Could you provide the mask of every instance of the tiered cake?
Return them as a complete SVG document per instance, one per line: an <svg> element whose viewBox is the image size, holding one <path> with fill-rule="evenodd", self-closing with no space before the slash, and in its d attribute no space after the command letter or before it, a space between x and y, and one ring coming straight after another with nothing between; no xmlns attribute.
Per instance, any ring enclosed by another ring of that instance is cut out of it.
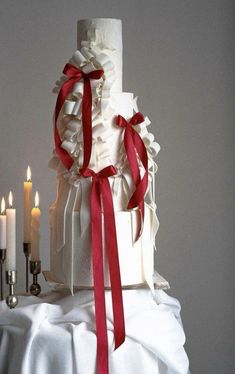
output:
<svg viewBox="0 0 235 374"><path fill-rule="evenodd" d="M78 49L71 58L70 63L85 72L89 72L98 69L103 69L104 75L98 80L91 80L92 100L92 149L89 167L97 172L109 165L114 165L118 173L109 178L113 198L122 286L136 285L146 282L153 290L154 262L154 247L155 235L159 226L155 211L156 207L154 196L154 175L157 169L154 159L160 148L154 140L153 134L148 131L149 120L146 116L143 122L135 126L135 130L143 140L148 154L148 185L145 197L145 212L143 226L139 239L138 234L140 222L138 208L127 209L128 202L134 190L134 184L123 141L124 129L116 124L115 119L118 114L129 120L138 111L136 99L132 93L122 92L122 36L121 21L112 19L95 19L78 21ZM64 103L57 123L62 141L61 147L71 156L74 162L68 171L56 154L49 165L57 170L58 182L57 198L50 210L51 252L51 276L56 280L70 287L76 286L85 287L93 285L91 254L90 217L89 197L91 185L91 180L78 175L82 166L84 150L82 120L83 80L74 84L72 90ZM104 247L104 264L105 286L110 286L108 267ZM140 172L144 172L142 162L137 155ZM58 84L61 86L65 79L63 76Z"/></svg>

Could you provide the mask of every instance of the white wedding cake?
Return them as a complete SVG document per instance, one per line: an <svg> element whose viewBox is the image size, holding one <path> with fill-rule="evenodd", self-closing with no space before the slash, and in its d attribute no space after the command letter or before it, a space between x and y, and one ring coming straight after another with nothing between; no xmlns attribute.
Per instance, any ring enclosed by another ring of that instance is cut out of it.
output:
<svg viewBox="0 0 235 374"><path fill-rule="evenodd" d="M0 337L5 341L0 351L0 374L54 373L59 374L77 373L82 374L189 374L189 363L184 349L185 337L181 321L179 301L164 293L163 289L169 288L168 282L154 270L155 237L159 225L156 213L155 192L155 177L157 166L154 160L160 148L149 129L150 120L138 111L136 97L131 93L122 92L122 27L120 19L93 19L78 21L78 48L63 69L63 75L57 82L55 89L57 96L54 118L54 130L55 150L49 166L57 173L57 197L50 209L50 271L44 272L45 278L52 286L51 290L36 297L19 296L19 304L15 310L9 310L5 302L0 302Z"/></svg>
<svg viewBox="0 0 235 374"><path fill-rule="evenodd" d="M142 140L146 149L148 159L147 172L140 155L134 150L136 160L139 168L140 178L147 175L147 186L144 196L144 214L142 218L138 205L131 209L127 209L128 203L136 187L131 168L124 143L125 129L116 123L117 116L123 116L128 122L134 114L138 112L137 97L132 93L122 91L122 63L123 59L122 30L121 20L111 19L93 19L78 21L78 48L69 61L70 69L74 67L81 70L86 74L98 70L103 70L103 75L98 79L90 79L92 99L92 143L89 167L96 173L110 165L116 167L116 174L108 178L111 189L115 216L117 244L122 287L128 286L146 284L153 290L156 277L154 270L154 260L155 236L159 225L156 213L156 207L154 194L157 166L154 160L160 148L153 135L149 130L150 120L145 116L139 123L132 127ZM56 150L49 166L56 170L58 183L56 200L50 209L50 229L51 241L50 248L51 264L50 279L68 286L72 291L74 286L81 287L93 287L90 198L91 178L84 178L79 171L83 165L85 151L84 142L87 135L84 131L83 120L84 82L82 78L72 86L69 93L63 100L57 122L58 131L61 141L60 148L69 155L71 161L68 169L61 160ZM103 248L104 282L106 287L110 286L109 268L107 258L107 247L104 242ZM68 78L65 74L57 83L56 91L59 91Z"/></svg>

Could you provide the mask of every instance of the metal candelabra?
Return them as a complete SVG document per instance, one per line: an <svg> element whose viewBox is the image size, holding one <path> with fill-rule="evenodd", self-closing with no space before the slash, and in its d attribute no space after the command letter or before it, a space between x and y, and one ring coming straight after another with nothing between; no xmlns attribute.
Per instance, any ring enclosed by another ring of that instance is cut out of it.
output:
<svg viewBox="0 0 235 374"><path fill-rule="evenodd" d="M15 270L7 271L6 272L6 282L9 286L9 294L6 299L6 303L10 309L15 308L18 303L18 298L15 294L14 287L17 281L17 271Z"/></svg>

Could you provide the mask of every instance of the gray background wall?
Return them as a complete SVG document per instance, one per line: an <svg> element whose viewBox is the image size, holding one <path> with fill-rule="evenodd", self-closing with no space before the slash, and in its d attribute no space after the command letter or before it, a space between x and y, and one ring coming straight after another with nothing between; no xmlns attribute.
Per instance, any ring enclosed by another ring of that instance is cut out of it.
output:
<svg viewBox="0 0 235 374"><path fill-rule="evenodd" d="M158 246L157 267L170 282L172 287L170 293L181 301L183 321L187 336L186 348L190 358L192 373L203 374L231 374L235 369L234 340L234 270L235 250L234 209L234 113L234 2L225 0L183 1L115 1L101 0L71 1L1 0L0 7L0 119L0 195L7 195L10 187L14 192L18 215L18 263L22 273L24 259L22 252L22 185L27 164L32 166L34 186L40 191L42 214L42 260L44 269L49 268L48 237L48 209L55 196L55 174L46 167L53 147L52 132L52 116L55 100L52 90L55 81L59 76L64 64L76 48L76 21L81 18L104 17L122 18L123 22L124 54L124 90L138 94L140 110L149 115L152 120L152 129L162 147L158 160L157 202L160 225L157 241ZM20 275L19 289L23 289L23 275Z"/></svg>

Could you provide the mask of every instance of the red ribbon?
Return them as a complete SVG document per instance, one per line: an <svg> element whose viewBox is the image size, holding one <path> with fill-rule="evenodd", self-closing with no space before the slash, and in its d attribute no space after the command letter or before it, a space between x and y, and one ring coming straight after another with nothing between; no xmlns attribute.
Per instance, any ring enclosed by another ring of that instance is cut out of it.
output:
<svg viewBox="0 0 235 374"><path fill-rule="evenodd" d="M98 374L108 374L108 341L106 317L103 259L102 224L102 208L104 217L104 230L105 246L107 254L109 268L111 288L114 328L115 350L125 341L125 327L123 303L120 271L118 253L114 210L113 205L112 194L108 178L116 174L116 170L114 166L109 166L97 173L90 169L87 169L80 174L84 177L92 177L90 204L91 214L91 227L92 255L94 288L95 310L97 338L97 370Z"/></svg>
<svg viewBox="0 0 235 374"><path fill-rule="evenodd" d="M54 137L56 152L58 156L66 168L69 170L73 163L73 159L61 146L62 143L57 126L57 122L59 114L64 103L66 98L71 91L75 83L83 79L84 83L83 97L82 104L82 117L83 135L84 151L83 164L82 169L84 170L88 167L91 155L92 141L92 94L91 90L90 79L100 79L104 73L103 70L96 70L88 73L84 73L83 71L68 63L65 66L63 72L69 79L64 82L60 89L57 99L55 108L54 121Z"/></svg>
<svg viewBox="0 0 235 374"><path fill-rule="evenodd" d="M142 139L133 127L143 122L145 117L139 112L138 112L128 121L119 114L116 119L116 124L121 127L125 128L124 135L124 144L130 168L131 172L134 182L135 186L135 190L132 195L128 203L127 209L132 209L139 206L142 222L143 225L144 217L144 198L148 185L148 157L147 153L146 148ZM143 177L141 179L137 156L137 154L145 170Z"/></svg>

